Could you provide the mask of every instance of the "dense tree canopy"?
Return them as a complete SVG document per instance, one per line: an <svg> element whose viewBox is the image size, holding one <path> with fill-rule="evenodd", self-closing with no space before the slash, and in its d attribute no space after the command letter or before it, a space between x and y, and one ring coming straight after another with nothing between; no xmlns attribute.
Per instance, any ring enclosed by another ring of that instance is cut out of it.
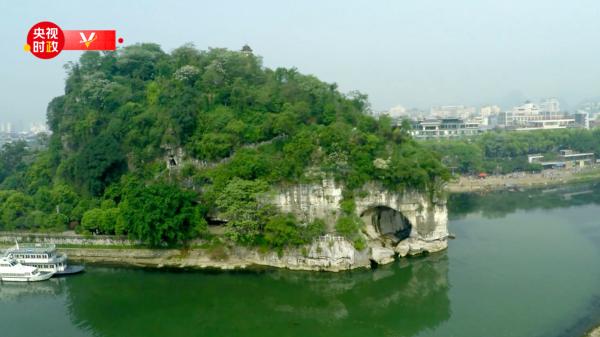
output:
<svg viewBox="0 0 600 337"><path fill-rule="evenodd" d="M540 164L529 164L527 158L528 154L542 154L548 159L554 159L561 149L570 149L581 152L593 152L600 155L600 129L591 130L579 129L561 129L552 130L521 132L490 132L473 138L443 141L427 141L424 145L441 154L444 163L457 172L466 173L486 172L493 173L507 173L515 171L541 170Z"/></svg>

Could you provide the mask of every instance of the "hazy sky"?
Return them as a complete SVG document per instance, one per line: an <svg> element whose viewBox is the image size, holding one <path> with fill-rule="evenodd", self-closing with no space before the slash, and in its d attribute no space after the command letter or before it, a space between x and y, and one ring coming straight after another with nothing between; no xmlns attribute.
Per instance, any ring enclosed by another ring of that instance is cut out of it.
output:
<svg viewBox="0 0 600 337"><path fill-rule="evenodd" d="M293 1L132 1L19 1L3 1L0 5L0 121L27 124L32 121L44 121L47 102L63 92L65 74L62 66L68 61L78 59L78 52L64 51L54 60L40 60L23 51L27 31L36 22L46 20L56 22L62 29L115 29L126 45L141 42L157 42L168 52L187 42L193 42L198 48L221 47L237 49L247 42L269 67L296 66L301 72L313 74L326 81L338 83L342 91L359 90L368 94L374 110L384 110L399 104L408 107L424 107L441 104L468 104L503 103L519 97L533 99L554 95L572 106L584 99L600 96L600 1L554 0L439 0L353 1L347 0Z"/></svg>

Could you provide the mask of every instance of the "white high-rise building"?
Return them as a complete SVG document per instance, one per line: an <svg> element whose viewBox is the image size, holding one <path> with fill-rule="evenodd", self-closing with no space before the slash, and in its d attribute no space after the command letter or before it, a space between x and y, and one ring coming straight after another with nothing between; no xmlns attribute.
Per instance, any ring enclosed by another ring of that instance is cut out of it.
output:
<svg viewBox="0 0 600 337"><path fill-rule="evenodd" d="M404 107L400 105L398 105L396 106L391 108L388 112L389 116L393 118L397 118L402 117L407 115L407 109Z"/></svg>
<svg viewBox="0 0 600 337"><path fill-rule="evenodd" d="M34 134L45 133L49 132L48 131L48 127L43 123L32 123L29 131Z"/></svg>
<svg viewBox="0 0 600 337"><path fill-rule="evenodd" d="M528 102L524 104L519 106L513 107L512 112L515 115L527 116L534 115L539 115L540 113L540 109L538 105L530 102Z"/></svg>
<svg viewBox="0 0 600 337"><path fill-rule="evenodd" d="M560 111L560 103L558 99L554 98L548 98L541 101L539 107L540 111L544 113L554 114L558 114Z"/></svg>
<svg viewBox="0 0 600 337"><path fill-rule="evenodd" d="M12 127L11 123L6 123L5 130L6 133L11 133L12 131Z"/></svg>
<svg viewBox="0 0 600 337"><path fill-rule="evenodd" d="M484 117L488 117L492 115L496 115L500 113L501 112L501 108L499 106L495 105L489 105L485 106L482 106L480 109L480 116L486 118Z"/></svg>
<svg viewBox="0 0 600 337"><path fill-rule="evenodd" d="M466 119L474 115L476 111L475 107L471 107L460 105L454 106L435 106L431 107L430 111L430 115L435 117L442 118L459 118Z"/></svg>

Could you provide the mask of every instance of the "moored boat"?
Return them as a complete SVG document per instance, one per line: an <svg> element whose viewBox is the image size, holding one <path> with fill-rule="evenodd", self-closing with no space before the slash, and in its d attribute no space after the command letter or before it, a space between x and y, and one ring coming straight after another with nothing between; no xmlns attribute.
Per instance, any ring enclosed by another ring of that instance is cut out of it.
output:
<svg viewBox="0 0 600 337"><path fill-rule="evenodd" d="M5 257L0 258L0 280L10 282L29 282L46 280L53 276L54 272L48 271L41 271L37 268L23 265L17 261L11 258Z"/></svg>
<svg viewBox="0 0 600 337"><path fill-rule="evenodd" d="M56 246L53 244L43 244L39 243L31 244L27 243L23 244L17 244L13 247L8 249L5 253L6 257L14 259L24 265L34 267L45 272L53 272L54 275L64 275L78 273L84 270L84 266L69 266L67 263L67 254L56 252Z"/></svg>

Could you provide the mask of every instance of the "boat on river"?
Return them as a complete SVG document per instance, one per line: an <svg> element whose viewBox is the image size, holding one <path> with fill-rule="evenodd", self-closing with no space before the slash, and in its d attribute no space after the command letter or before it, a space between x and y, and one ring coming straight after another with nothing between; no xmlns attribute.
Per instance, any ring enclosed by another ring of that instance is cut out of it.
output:
<svg viewBox="0 0 600 337"><path fill-rule="evenodd" d="M23 265L19 262L14 259L7 257L2 257L0 260L0 280L4 282L29 282L46 280L53 276L55 272L47 271L41 271L37 268Z"/></svg>
<svg viewBox="0 0 600 337"><path fill-rule="evenodd" d="M5 256L13 259L25 266L29 266L37 268L41 271L48 272L53 272L54 275L62 275L73 274L81 272L85 269L83 266L76 265L72 266L67 264L67 254L56 252L56 246L53 244L30 243L20 244L16 243L14 247L10 248L5 252Z"/></svg>

